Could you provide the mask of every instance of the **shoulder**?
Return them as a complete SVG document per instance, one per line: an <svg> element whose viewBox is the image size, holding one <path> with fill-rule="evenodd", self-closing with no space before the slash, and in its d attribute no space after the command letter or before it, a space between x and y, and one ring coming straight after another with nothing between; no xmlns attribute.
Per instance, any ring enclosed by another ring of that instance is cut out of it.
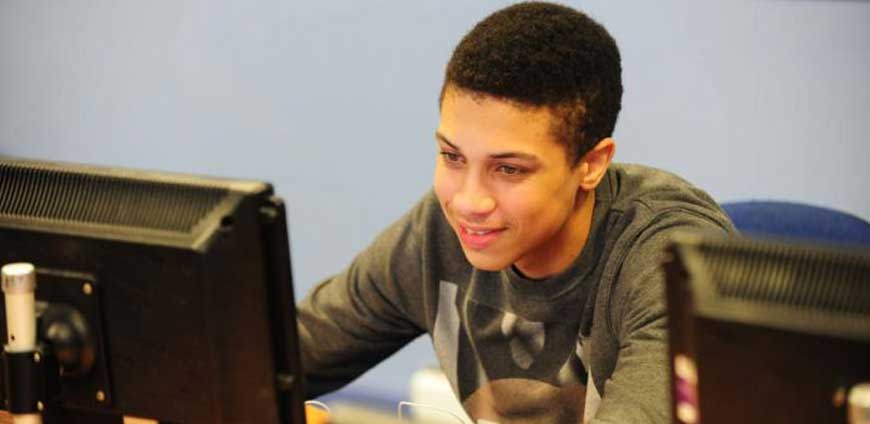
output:
<svg viewBox="0 0 870 424"><path fill-rule="evenodd" d="M374 243L379 244L392 244L398 241L403 240L408 241L423 238L428 232L440 232L447 225L440 208L437 198L431 189L425 194L405 213L382 232Z"/></svg>
<svg viewBox="0 0 870 424"><path fill-rule="evenodd" d="M650 268L657 268L664 249L675 233L689 231L716 232L726 234L736 231L725 213L709 194L673 173L640 165L614 164L607 174L608 181L604 186L607 211L607 217L605 230L606 237L611 243L609 262L615 267L614 271L634 270L641 273Z"/></svg>
<svg viewBox="0 0 870 424"><path fill-rule="evenodd" d="M459 261L459 257L462 253L457 239L443 213L434 191L430 190L419 199L404 215L394 222L377 237L366 253L370 256L380 256L394 260L411 261L418 264L424 262L422 258L431 258L426 263L431 263L433 257L438 257L442 260Z"/></svg>
<svg viewBox="0 0 870 424"><path fill-rule="evenodd" d="M706 192L673 173L640 165L615 164L608 172L605 196L609 197L608 217L605 231L609 246L605 278L606 301L616 332L621 326L621 315L634 313L659 315L664 313L662 299L664 277L660 269L665 249L676 233L697 231L727 234L736 232L728 217L716 202Z"/></svg>
<svg viewBox="0 0 870 424"><path fill-rule="evenodd" d="M605 194L609 199L609 211L611 223L622 220L622 226L627 229L630 227L639 231L665 227L671 230L683 223L691 227L709 227L728 232L733 231L733 227L728 217L715 200L706 192L681 177L666 171L641 165L629 164L613 164L606 174Z"/></svg>

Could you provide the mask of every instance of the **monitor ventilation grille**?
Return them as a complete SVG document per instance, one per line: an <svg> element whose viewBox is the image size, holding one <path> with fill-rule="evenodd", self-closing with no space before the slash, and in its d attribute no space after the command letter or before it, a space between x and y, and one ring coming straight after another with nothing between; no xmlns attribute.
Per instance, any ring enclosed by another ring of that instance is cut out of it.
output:
<svg viewBox="0 0 870 424"><path fill-rule="evenodd" d="M167 182L156 182L67 170L50 169L34 166L0 163L0 216L63 222L127 227L188 233L229 193L226 189L215 187L203 187Z"/></svg>
<svg viewBox="0 0 870 424"><path fill-rule="evenodd" d="M715 289L719 296L754 303L795 307L804 311L853 315L870 315L870 262L864 257L832 251L809 250L787 245L773 246L748 243L744 245L708 245L703 249Z"/></svg>

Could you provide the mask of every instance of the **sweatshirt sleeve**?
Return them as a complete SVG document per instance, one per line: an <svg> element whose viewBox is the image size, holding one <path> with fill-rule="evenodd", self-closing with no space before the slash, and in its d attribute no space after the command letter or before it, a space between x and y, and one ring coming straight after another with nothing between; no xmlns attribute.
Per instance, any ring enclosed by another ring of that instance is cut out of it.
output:
<svg viewBox="0 0 870 424"><path fill-rule="evenodd" d="M307 381L309 397L315 397L342 387L399 349L422 333L424 329L420 318L410 312L422 310L419 284L421 272L419 242L414 222L422 206L419 206L388 228L341 273L323 281L310 291L297 307L297 314L302 362Z"/></svg>
<svg viewBox="0 0 870 424"><path fill-rule="evenodd" d="M728 232L729 228L704 218L680 213L663 219L648 228L639 235L626 257L618 277L611 301L610 326L619 346L616 365L610 378L605 382L601 402L592 423L670 423L670 380L667 329L667 312L664 293L665 279L661 266L663 252L674 233L683 231Z"/></svg>

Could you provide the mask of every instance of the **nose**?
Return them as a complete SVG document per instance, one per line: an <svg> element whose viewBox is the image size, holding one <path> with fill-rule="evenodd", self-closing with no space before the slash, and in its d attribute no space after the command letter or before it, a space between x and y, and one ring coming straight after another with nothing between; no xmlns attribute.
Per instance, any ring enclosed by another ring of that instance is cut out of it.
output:
<svg viewBox="0 0 870 424"><path fill-rule="evenodd" d="M467 219L476 219L483 218L494 210L496 203L494 198L484 185L476 177L468 176L463 183L459 191L457 191L453 199L453 210Z"/></svg>

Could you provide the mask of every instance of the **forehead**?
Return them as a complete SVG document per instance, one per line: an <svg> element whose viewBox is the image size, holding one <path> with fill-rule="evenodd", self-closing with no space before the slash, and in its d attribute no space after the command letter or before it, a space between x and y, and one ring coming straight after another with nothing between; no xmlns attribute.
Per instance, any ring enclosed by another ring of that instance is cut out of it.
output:
<svg viewBox="0 0 870 424"><path fill-rule="evenodd" d="M445 91L442 101L438 133L462 149L469 148L477 148L501 150L513 150L539 154L550 153L554 150L564 155L564 147L555 140L553 129L556 117L548 108L527 106L489 96L448 87Z"/></svg>

